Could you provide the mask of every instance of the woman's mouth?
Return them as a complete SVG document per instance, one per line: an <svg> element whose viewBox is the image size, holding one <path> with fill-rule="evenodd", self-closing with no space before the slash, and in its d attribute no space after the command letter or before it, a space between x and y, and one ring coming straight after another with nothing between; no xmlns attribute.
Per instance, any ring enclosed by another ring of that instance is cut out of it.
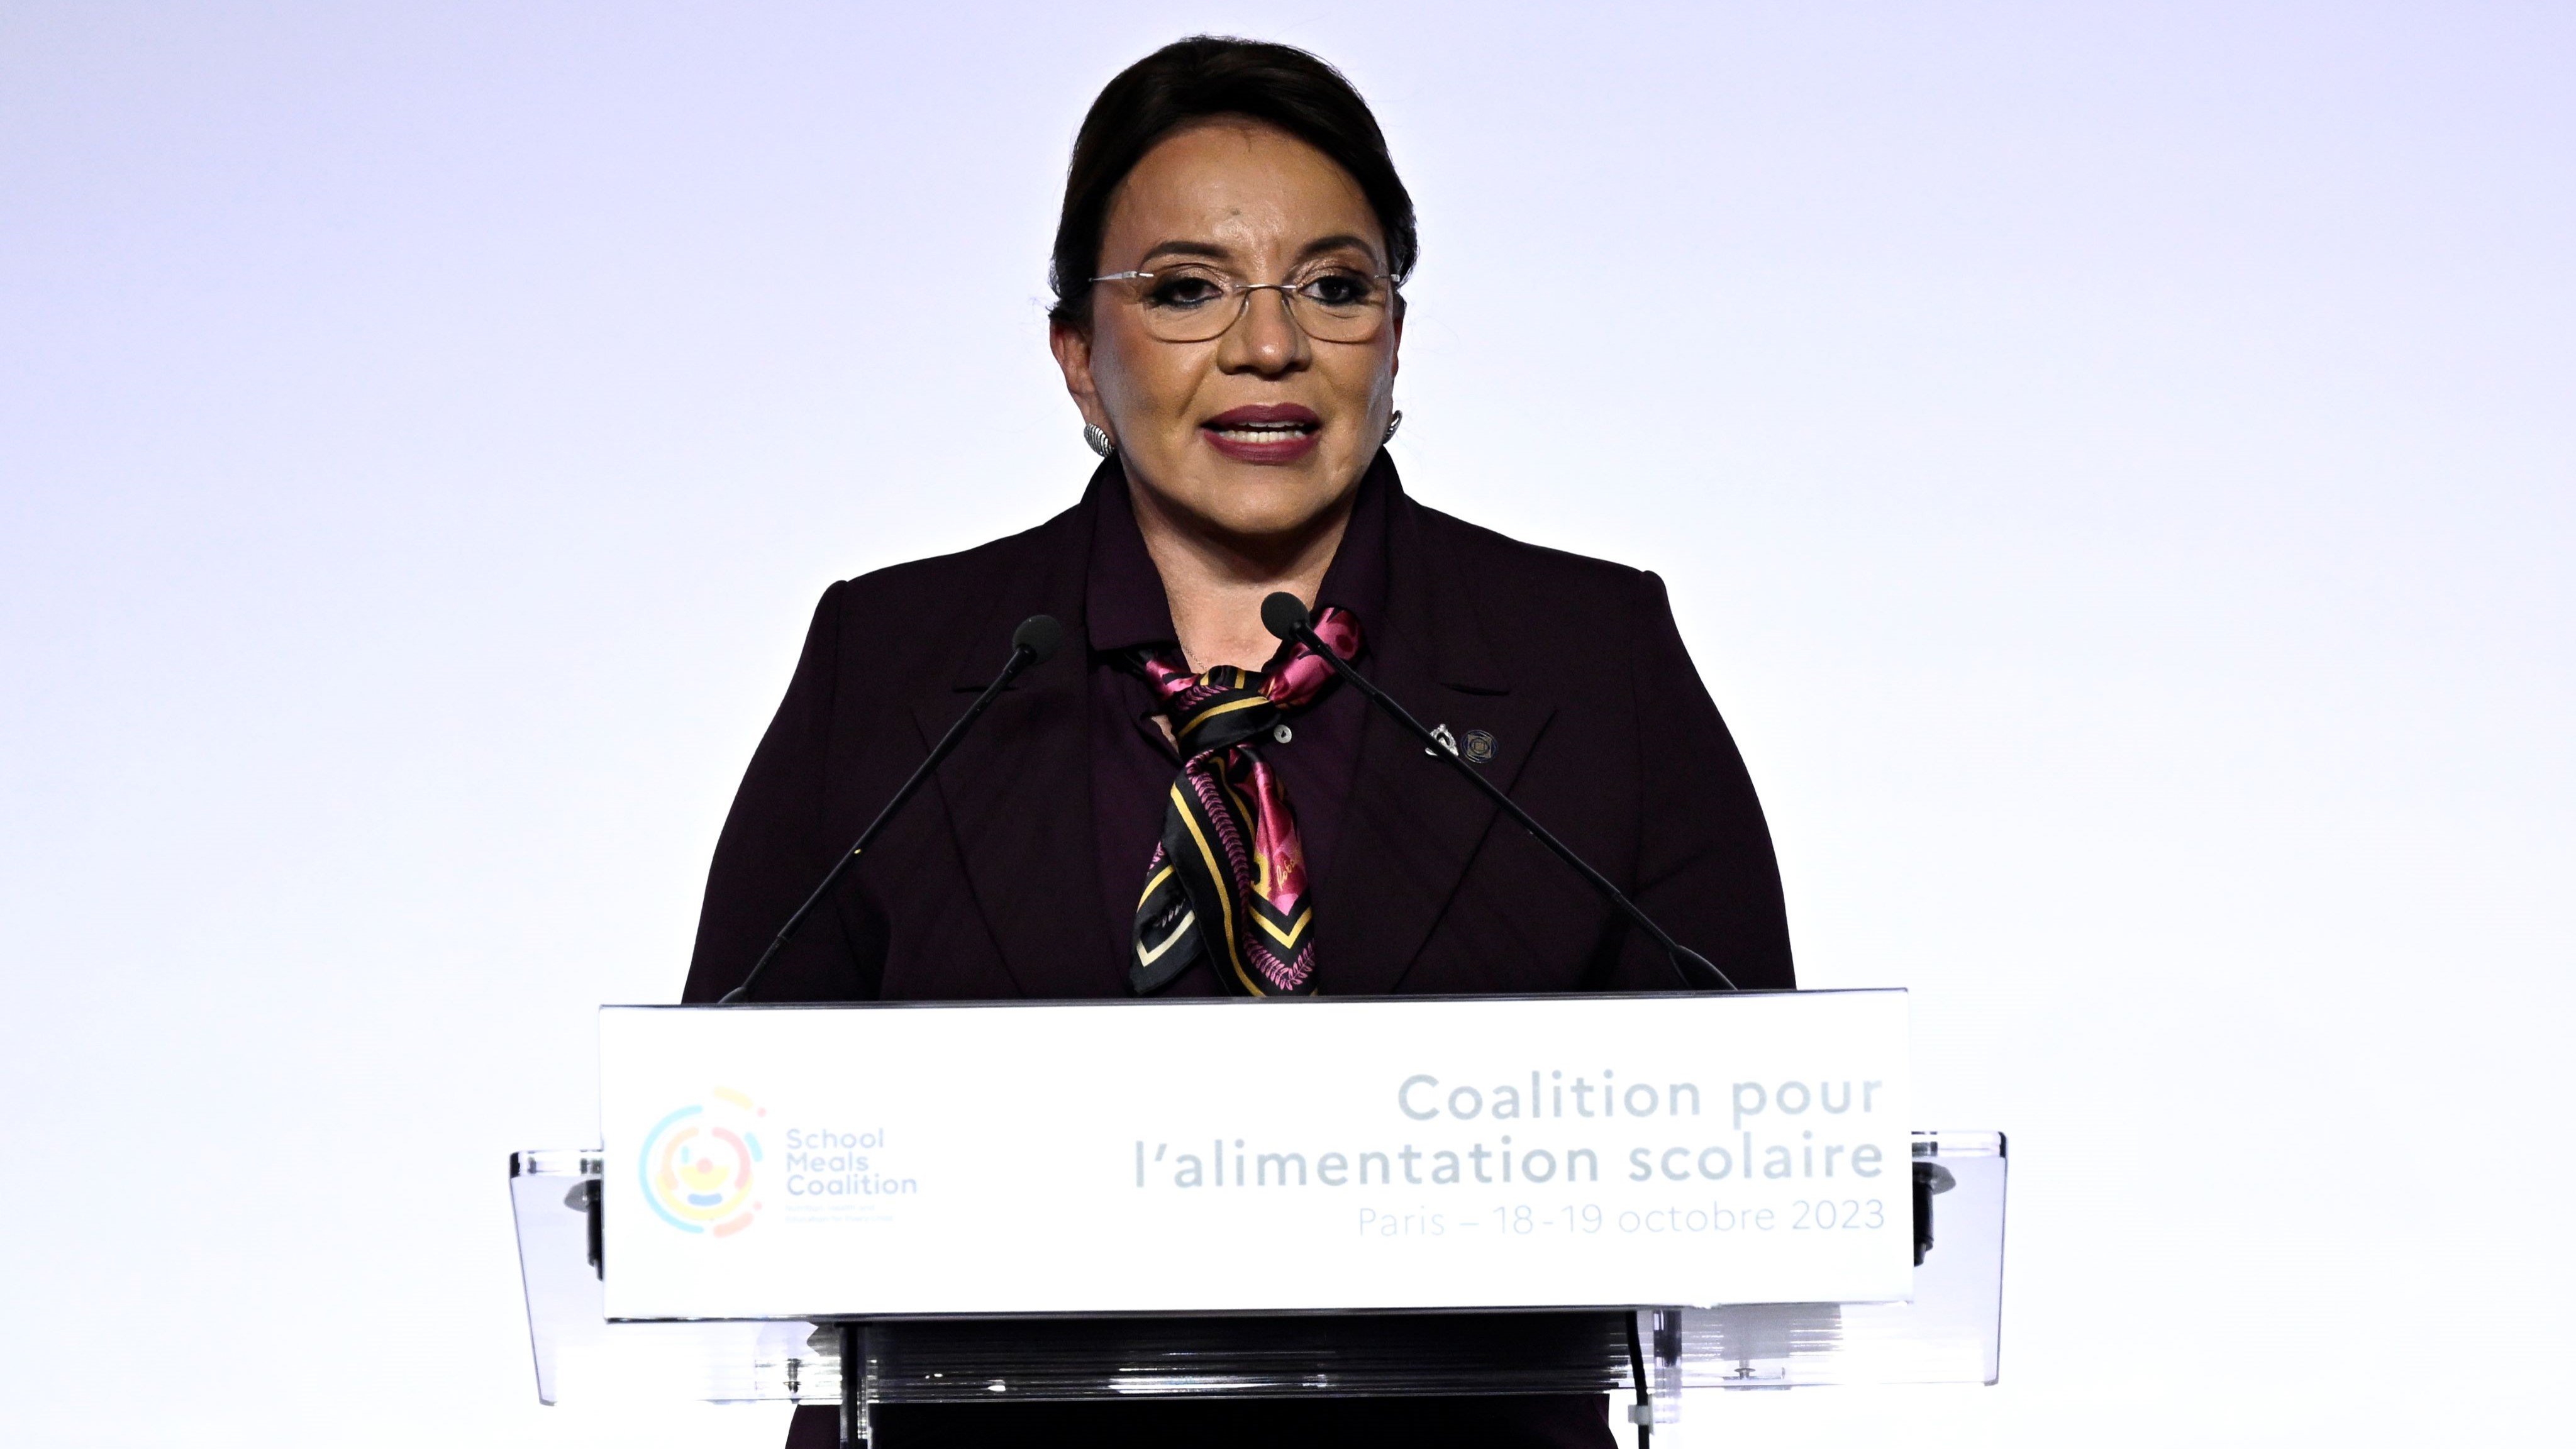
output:
<svg viewBox="0 0 2576 1449"><path fill-rule="evenodd" d="M1322 419L1310 409L1292 403L1238 407L1202 422L1201 429L1209 444L1228 457L1250 463L1275 464L1293 462L1305 457L1317 445Z"/></svg>

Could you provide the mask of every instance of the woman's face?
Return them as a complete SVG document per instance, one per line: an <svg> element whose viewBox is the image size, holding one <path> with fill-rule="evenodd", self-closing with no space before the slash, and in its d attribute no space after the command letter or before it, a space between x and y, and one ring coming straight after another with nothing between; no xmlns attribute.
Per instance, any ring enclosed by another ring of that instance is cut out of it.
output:
<svg viewBox="0 0 2576 1449"><path fill-rule="evenodd" d="M1175 343L1150 334L1135 285L1109 282L1094 287L1090 334L1058 327L1052 345L1084 417L1113 438L1130 477L1166 509L1215 536L1252 543L1298 533L1336 510L1378 452L1391 412L1401 326L1399 309L1365 342L1317 341L1293 322L1278 291L1255 292L1240 319L1213 340ZM1159 142L1124 180L1112 199L1097 275L1185 267L1214 270L1252 284L1278 282L1325 264L1370 276L1388 271L1383 233L1359 185L1330 158L1287 133L1252 121L1221 121L1190 127Z"/></svg>

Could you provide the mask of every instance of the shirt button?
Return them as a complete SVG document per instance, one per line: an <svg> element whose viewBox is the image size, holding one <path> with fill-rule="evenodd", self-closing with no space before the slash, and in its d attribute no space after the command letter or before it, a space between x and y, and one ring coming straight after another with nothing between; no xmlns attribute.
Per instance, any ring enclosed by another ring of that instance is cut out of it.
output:
<svg viewBox="0 0 2576 1449"><path fill-rule="evenodd" d="M1271 733L1274 740L1278 743L1284 745L1290 743L1293 738L1293 731L1289 725L1283 722L1275 725Z"/></svg>

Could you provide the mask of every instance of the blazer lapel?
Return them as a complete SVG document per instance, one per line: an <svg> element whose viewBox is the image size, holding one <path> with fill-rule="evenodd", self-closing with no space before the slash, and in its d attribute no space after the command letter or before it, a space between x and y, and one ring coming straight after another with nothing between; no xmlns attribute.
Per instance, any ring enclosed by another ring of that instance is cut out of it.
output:
<svg viewBox="0 0 2576 1449"><path fill-rule="evenodd" d="M1098 997L1123 983L1115 963L1101 960L1099 895L1089 782L1088 681L1082 610L1091 508L1070 510L1040 543L1044 560L1029 588L1002 586L1003 599L968 644L947 697L925 701L914 711L925 750L946 731L1007 659L1010 632L1028 614L1051 612L1064 626L1064 640L1054 657L1019 676L938 772L932 788L946 810L971 893L1014 983L1030 998Z"/></svg>
<svg viewBox="0 0 2576 1449"><path fill-rule="evenodd" d="M1359 762L1328 881L1319 882L1322 990L1335 995L1382 995L1394 991L1420 951L1501 812L1378 710L1363 725ZM1461 741L1473 730L1490 737L1492 758L1480 767L1488 779L1508 793L1542 740L1554 703L1512 693L1507 672L1481 631L1470 600L1471 582L1437 553L1417 507L1401 496L1391 501L1388 621L1371 635L1387 644L1372 660L1372 679L1427 725L1444 725Z"/></svg>

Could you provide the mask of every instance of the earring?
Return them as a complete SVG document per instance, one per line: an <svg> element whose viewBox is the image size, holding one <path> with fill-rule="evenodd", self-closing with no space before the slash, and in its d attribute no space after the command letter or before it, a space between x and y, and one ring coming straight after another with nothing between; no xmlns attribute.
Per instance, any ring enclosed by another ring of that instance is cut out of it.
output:
<svg viewBox="0 0 2576 1449"><path fill-rule="evenodd" d="M1392 413L1382 438L1382 445L1387 442L1391 442L1401 425L1404 415L1401 410L1397 410Z"/></svg>
<svg viewBox="0 0 2576 1449"><path fill-rule="evenodd" d="M1096 425L1086 423L1082 430L1084 441L1099 457L1106 459L1114 453L1116 445L1107 433Z"/></svg>

